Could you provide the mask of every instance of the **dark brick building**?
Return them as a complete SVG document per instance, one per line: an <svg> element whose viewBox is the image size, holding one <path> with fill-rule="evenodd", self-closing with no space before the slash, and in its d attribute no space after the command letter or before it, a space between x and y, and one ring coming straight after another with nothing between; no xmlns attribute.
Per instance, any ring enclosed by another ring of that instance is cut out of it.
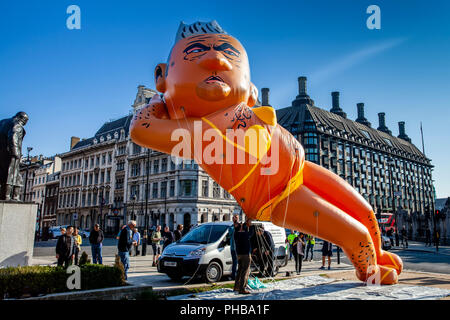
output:
<svg viewBox="0 0 450 320"><path fill-rule="evenodd" d="M364 116L364 103L357 103L358 116L356 120L348 119L346 114L339 104L339 92L332 92L332 108L328 111L315 106L314 101L308 96L306 88L306 77L298 77L299 92L291 106L277 110L278 123L291 132L304 146L307 160L314 162L334 172L350 183L373 207L376 213L389 212L396 212L398 219L398 227L406 226L412 238L423 237L426 224L432 225L428 213L433 209L434 194L431 161L413 144L405 131L405 122L399 122L399 135L395 137L385 124L385 113L379 113L379 124L377 128L373 128L371 124ZM262 99L263 105L269 105L268 88L263 88L262 93Z"/></svg>

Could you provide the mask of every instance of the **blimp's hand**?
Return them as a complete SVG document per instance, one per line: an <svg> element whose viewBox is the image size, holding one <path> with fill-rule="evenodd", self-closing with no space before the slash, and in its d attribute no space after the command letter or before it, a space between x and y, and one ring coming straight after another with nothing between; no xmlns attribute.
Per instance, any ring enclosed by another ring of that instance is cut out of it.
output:
<svg viewBox="0 0 450 320"><path fill-rule="evenodd" d="M139 121L143 127L144 126L148 128L151 124L152 120L157 119L169 119L169 114L168 114L166 106L158 94L155 94L152 98L148 104L140 109L136 111L136 115L135 116L134 121Z"/></svg>

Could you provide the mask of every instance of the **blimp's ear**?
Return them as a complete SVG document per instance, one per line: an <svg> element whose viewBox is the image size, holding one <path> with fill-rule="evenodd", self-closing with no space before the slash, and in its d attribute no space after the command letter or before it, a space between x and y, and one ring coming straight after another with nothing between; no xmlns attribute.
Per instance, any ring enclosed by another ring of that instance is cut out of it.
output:
<svg viewBox="0 0 450 320"><path fill-rule="evenodd" d="M258 91L256 87L253 83L250 83L249 91L249 97L247 103L247 104L249 107L253 107L256 103L258 98Z"/></svg>
<svg viewBox="0 0 450 320"><path fill-rule="evenodd" d="M166 90L166 85L165 81L166 77L166 70L167 64L165 63L159 63L156 67L154 72L156 88L159 92L164 93Z"/></svg>

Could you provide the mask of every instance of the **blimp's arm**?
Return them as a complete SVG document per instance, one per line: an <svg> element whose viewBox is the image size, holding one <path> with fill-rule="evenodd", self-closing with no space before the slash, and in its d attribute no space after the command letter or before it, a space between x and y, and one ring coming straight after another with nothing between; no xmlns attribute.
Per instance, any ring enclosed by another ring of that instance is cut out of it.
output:
<svg viewBox="0 0 450 320"><path fill-rule="evenodd" d="M189 159L193 159L190 150L193 150L193 136L192 131L194 127L195 118L176 119L170 119L164 102L156 94L149 104L136 111L130 126L130 135L133 142L144 147L169 154L173 153L174 148L178 147L176 156ZM185 144L183 149L181 145Z"/></svg>

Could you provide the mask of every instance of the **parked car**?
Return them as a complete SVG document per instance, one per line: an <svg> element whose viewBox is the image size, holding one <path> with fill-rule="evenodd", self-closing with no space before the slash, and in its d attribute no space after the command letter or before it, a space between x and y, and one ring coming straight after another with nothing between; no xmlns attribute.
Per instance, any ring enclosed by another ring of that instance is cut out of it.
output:
<svg viewBox="0 0 450 320"><path fill-rule="evenodd" d="M81 236L81 237L85 239L85 238L89 238L90 234L90 231L87 229L81 229L80 228L79 233Z"/></svg>
<svg viewBox="0 0 450 320"><path fill-rule="evenodd" d="M172 279L179 280L184 276L201 277L207 282L218 282L222 277L231 275L232 263L232 259L230 249L230 237L228 230L232 226L232 222L211 222L202 224L191 230L180 240L167 246L160 257L157 264L158 272L167 274ZM253 222L254 225L264 224L265 229L271 233L276 246L277 267L284 262L286 253L285 248L285 234L284 229L267 222L258 222Z"/></svg>
<svg viewBox="0 0 450 320"><path fill-rule="evenodd" d="M385 250L390 250L391 248L391 242L389 237L382 235L381 239L382 243L382 249Z"/></svg>
<svg viewBox="0 0 450 320"><path fill-rule="evenodd" d="M55 239L59 237L61 234L60 228L67 228L68 225L62 225L60 226L56 226L49 228L49 235L51 239Z"/></svg>

